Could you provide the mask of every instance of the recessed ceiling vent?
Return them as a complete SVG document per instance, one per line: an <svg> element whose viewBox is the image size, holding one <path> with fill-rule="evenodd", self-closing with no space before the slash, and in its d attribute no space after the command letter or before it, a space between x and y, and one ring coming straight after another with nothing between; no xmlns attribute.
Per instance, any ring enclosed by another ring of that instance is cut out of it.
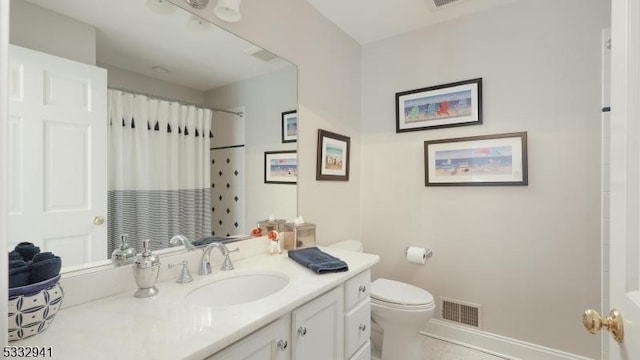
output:
<svg viewBox="0 0 640 360"><path fill-rule="evenodd" d="M265 62L274 62L280 59L278 56L272 53L257 46L253 46L249 48L244 50L244 52L257 58Z"/></svg>
<svg viewBox="0 0 640 360"><path fill-rule="evenodd" d="M433 7L435 11L436 10L464 1L465 0L427 0Z"/></svg>
<svg viewBox="0 0 640 360"><path fill-rule="evenodd" d="M442 319L457 323L463 325L481 329L481 306L476 304L467 303L456 300L442 297L441 299L442 303L441 310Z"/></svg>

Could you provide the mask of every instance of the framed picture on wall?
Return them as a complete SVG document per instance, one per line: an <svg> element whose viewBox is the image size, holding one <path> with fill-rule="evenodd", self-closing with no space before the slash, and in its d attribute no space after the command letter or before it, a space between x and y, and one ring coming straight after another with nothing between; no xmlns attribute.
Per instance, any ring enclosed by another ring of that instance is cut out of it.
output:
<svg viewBox="0 0 640 360"><path fill-rule="evenodd" d="M297 178L298 169L297 158L297 152L295 151L273 151L264 153L264 183L281 184L297 184Z"/></svg>
<svg viewBox="0 0 640 360"><path fill-rule="evenodd" d="M425 186L445 186L528 185L527 156L527 132L521 132L513 133L424 141L425 172Z"/></svg>
<svg viewBox="0 0 640 360"><path fill-rule="evenodd" d="M297 110L291 110L293 111L282 112L282 143L297 142L297 124L298 120L297 115Z"/></svg>
<svg viewBox="0 0 640 360"><path fill-rule="evenodd" d="M350 138L345 136L330 132L319 128L318 133L317 162L316 180L324 180L345 181L349 181L349 167L350 145Z"/></svg>
<svg viewBox="0 0 640 360"><path fill-rule="evenodd" d="M396 133L451 127L482 124L482 78L468 80L396 93Z"/></svg>

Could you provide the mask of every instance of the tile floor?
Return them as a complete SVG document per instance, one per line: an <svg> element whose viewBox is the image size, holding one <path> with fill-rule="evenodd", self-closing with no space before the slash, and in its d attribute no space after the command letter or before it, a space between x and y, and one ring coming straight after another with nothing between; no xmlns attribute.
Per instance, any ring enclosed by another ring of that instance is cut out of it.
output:
<svg viewBox="0 0 640 360"><path fill-rule="evenodd" d="M488 354L483 352L433 338L429 337L425 337L423 344L423 360L504 360L504 358Z"/></svg>

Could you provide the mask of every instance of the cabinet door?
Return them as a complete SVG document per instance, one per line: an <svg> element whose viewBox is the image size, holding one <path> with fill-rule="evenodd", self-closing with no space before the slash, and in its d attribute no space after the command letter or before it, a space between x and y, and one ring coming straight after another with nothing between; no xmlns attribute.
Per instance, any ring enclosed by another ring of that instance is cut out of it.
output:
<svg viewBox="0 0 640 360"><path fill-rule="evenodd" d="M293 360L339 360L344 359L344 349L343 290L341 286L300 307L292 312L292 326L291 331Z"/></svg>
<svg viewBox="0 0 640 360"><path fill-rule="evenodd" d="M290 317L286 316L278 320L233 344L221 351L205 359L206 360L290 360L289 330Z"/></svg>

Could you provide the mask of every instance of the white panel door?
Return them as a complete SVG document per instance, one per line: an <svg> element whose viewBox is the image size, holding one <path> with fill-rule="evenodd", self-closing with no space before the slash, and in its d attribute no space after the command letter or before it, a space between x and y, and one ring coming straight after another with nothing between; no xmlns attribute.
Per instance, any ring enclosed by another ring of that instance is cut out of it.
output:
<svg viewBox="0 0 640 360"><path fill-rule="evenodd" d="M44 251L51 251L62 257L63 267L76 265L107 258L107 228L106 224L107 204L107 89L106 70L85 64L11 45L9 49L9 85L8 218L8 244L10 249L19 242L28 241L38 245Z"/></svg>
<svg viewBox="0 0 640 360"><path fill-rule="evenodd" d="M618 310L622 316L624 327L624 342L615 341L606 333L611 360L631 360L640 359L640 3L636 0L612 0L611 89L611 113L610 198L610 306Z"/></svg>

